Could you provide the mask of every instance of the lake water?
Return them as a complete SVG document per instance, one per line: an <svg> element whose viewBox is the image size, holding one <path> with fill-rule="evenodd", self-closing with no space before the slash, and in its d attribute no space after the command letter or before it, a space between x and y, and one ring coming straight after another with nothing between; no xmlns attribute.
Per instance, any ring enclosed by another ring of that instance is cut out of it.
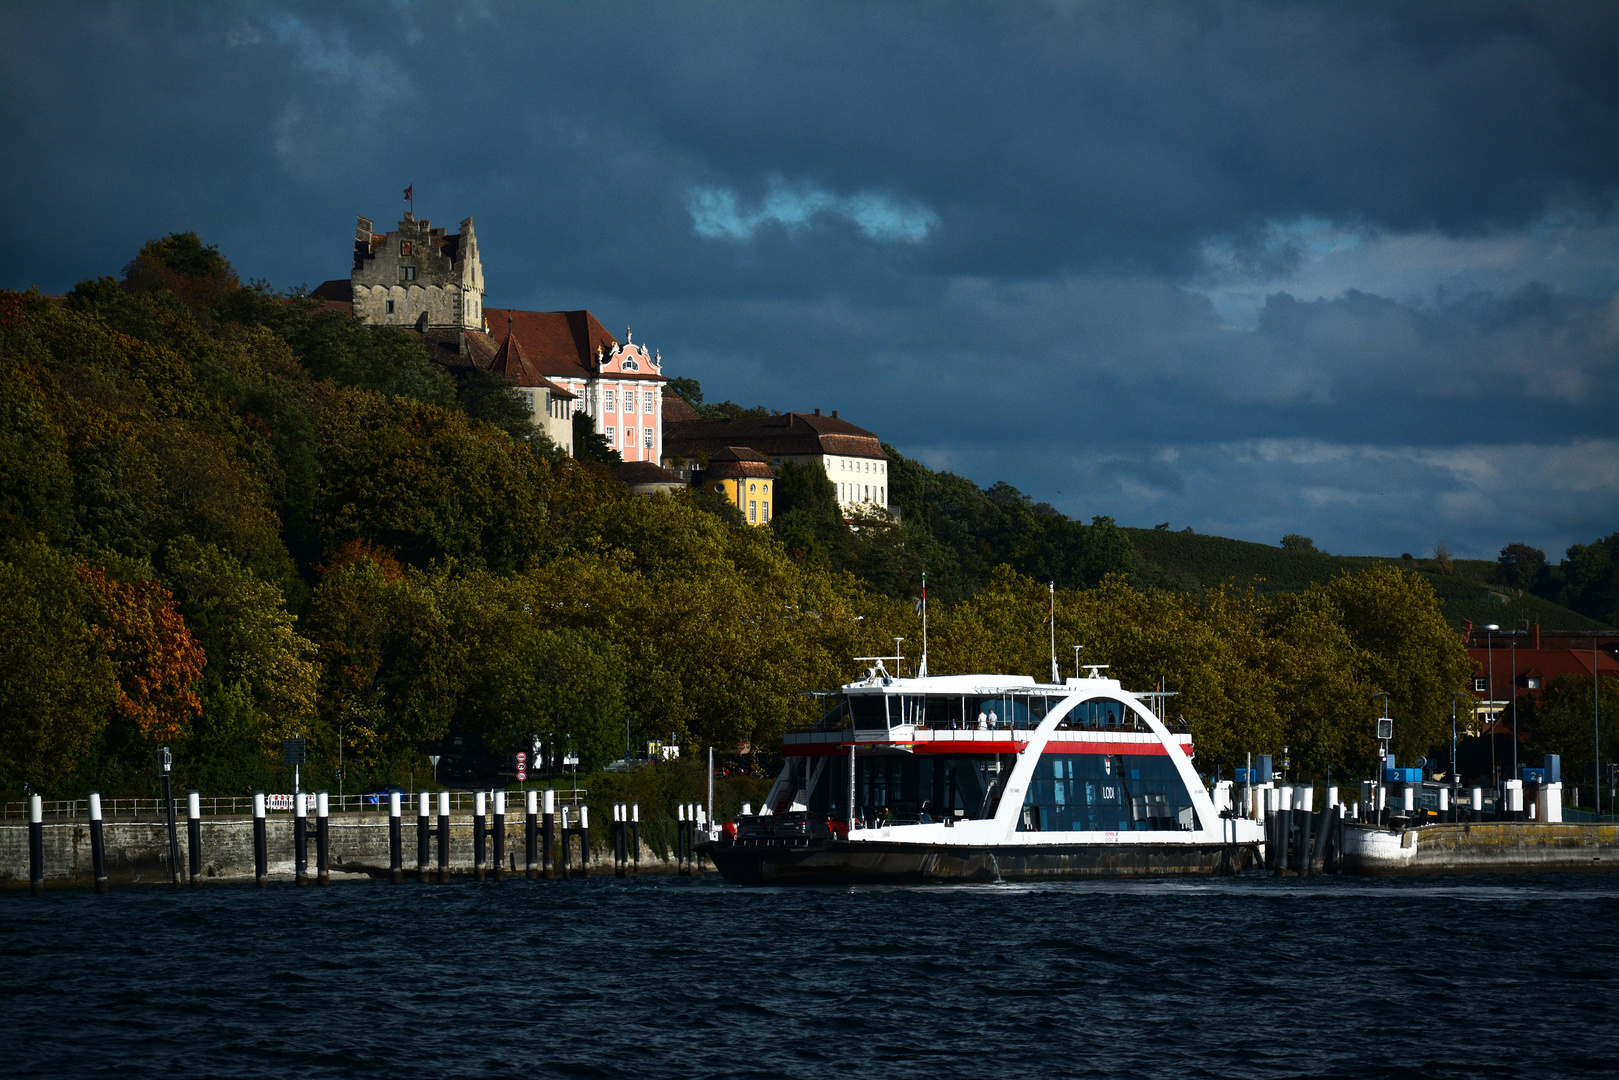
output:
<svg viewBox="0 0 1619 1080"><path fill-rule="evenodd" d="M0 1062L9 1076L710 1077L998 1077L1141 1076L1542 1077L1619 1076L1619 876L1404 881L1235 879L1205 882L779 890L729 887L714 879L388 886L369 882L303 889L221 885L177 894L161 888L0 894Z"/></svg>

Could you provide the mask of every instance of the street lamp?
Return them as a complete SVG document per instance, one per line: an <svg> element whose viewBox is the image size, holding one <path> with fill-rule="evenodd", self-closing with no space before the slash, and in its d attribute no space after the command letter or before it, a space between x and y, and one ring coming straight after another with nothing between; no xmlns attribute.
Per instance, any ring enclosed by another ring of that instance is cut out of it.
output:
<svg viewBox="0 0 1619 1080"><path fill-rule="evenodd" d="M1459 789L1459 778L1457 758L1457 745L1458 741L1457 726L1457 715L1456 702L1458 698L1464 698L1472 702L1474 699L1471 693L1463 692L1452 692L1452 743L1451 766L1452 786Z"/></svg>
<svg viewBox="0 0 1619 1080"><path fill-rule="evenodd" d="M1373 786L1373 803L1372 807L1377 823L1382 826L1381 810L1383 785L1386 779L1388 744L1392 740L1393 724L1389 712L1390 695L1386 692L1377 692L1371 695L1374 698L1382 697L1384 706L1384 715L1376 720L1376 734L1380 744L1380 757L1377 774Z"/></svg>
<svg viewBox="0 0 1619 1080"><path fill-rule="evenodd" d="M1496 719L1496 713L1489 707L1495 704L1494 695L1496 688L1493 672L1493 633L1500 630L1499 624L1487 624L1484 628L1487 634L1488 680L1487 715L1492 726ZM1491 747L1492 783L1499 788L1499 769L1496 756L1496 733L1491 729L1489 738Z"/></svg>

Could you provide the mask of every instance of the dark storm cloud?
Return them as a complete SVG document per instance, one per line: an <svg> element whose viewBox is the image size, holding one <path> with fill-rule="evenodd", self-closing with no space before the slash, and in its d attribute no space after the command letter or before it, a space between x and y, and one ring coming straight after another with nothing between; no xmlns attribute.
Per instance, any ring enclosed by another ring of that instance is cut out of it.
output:
<svg viewBox="0 0 1619 1080"><path fill-rule="evenodd" d="M3 178L16 244L2 281L59 291L84 275L115 272L145 238L191 227L222 246L243 272L284 285L342 275L355 213L391 222L407 182L436 224L476 216L493 303L592 309L662 346L673 367L724 395L786 407L838 407L902 447L986 481L1004 477L1073 512L1173 520L1274 542L1282 528L1359 551L1446 542L1472 553L1521 537L1554 547L1619 525L1613 420L1619 391L1618 218L1619 10L1610 5L414 5L256 5L5 8Z"/></svg>

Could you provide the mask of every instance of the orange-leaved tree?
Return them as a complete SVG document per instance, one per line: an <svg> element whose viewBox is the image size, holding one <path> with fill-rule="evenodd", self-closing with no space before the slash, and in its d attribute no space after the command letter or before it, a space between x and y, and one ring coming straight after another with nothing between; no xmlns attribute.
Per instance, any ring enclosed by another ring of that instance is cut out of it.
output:
<svg viewBox="0 0 1619 1080"><path fill-rule="evenodd" d="M120 688L112 711L133 723L144 739L158 741L176 738L188 720L202 713L195 687L207 660L178 611L172 593L153 579L127 583L109 578L101 568L80 564L76 575L92 597L95 610L90 634L100 651L112 661Z"/></svg>

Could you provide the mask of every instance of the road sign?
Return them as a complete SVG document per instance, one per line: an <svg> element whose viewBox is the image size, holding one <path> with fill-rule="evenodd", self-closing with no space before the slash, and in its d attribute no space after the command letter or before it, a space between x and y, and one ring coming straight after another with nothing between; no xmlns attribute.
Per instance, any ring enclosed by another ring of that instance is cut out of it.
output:
<svg viewBox="0 0 1619 1080"><path fill-rule="evenodd" d="M569 752L564 755L563 762L564 766L577 766L580 760L577 753Z"/></svg>
<svg viewBox="0 0 1619 1080"><path fill-rule="evenodd" d="M518 768L521 769L525 767L528 759L527 757L527 753L523 751L518 751L516 755L516 760Z"/></svg>
<svg viewBox="0 0 1619 1080"><path fill-rule="evenodd" d="M306 759L306 741L302 736L283 740L283 751L284 763L288 765L301 765Z"/></svg>
<svg viewBox="0 0 1619 1080"><path fill-rule="evenodd" d="M527 774L526 770L520 766L516 771L516 778L518 782L522 782L526 780Z"/></svg>

